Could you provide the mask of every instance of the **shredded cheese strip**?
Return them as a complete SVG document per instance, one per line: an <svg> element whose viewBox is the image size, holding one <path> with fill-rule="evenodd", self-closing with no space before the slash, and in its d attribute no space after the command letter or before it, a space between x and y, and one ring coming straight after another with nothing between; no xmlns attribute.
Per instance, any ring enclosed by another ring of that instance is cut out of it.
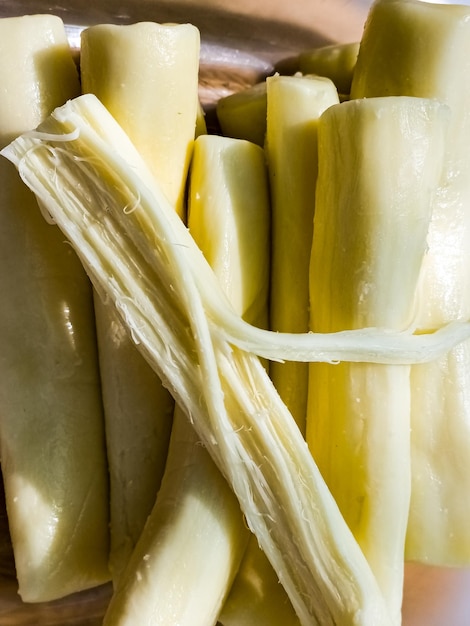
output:
<svg viewBox="0 0 470 626"><path fill-rule="evenodd" d="M0 314L0 434L1 480L4 484L10 537L14 555L18 593L24 603L47 602L108 582L109 513L108 508L108 471L104 446L102 403L94 323L91 285L71 246L65 244L60 230L47 224L37 209L36 199L22 183L11 163L2 158L0 165L0 288L2 295ZM56 107L79 94L79 78L62 20L48 13L0 18L0 147L5 146L20 133L35 127ZM75 135L63 138L69 142Z"/></svg>
<svg viewBox="0 0 470 626"><path fill-rule="evenodd" d="M189 234L153 181L124 133L94 96L83 96L58 109L40 131L64 133L79 127L81 138L68 144L57 144L24 135L2 153L16 163L25 182L42 201L79 254L97 289L113 300L143 353L169 386L237 496L248 523L269 558L303 625L317 624L390 625L389 617L373 574L332 498L290 413L280 399L258 357L235 347L215 331L207 316L204 298L192 269L195 253ZM223 297L214 279L214 298ZM135 207L130 213L124 208Z"/></svg>
<svg viewBox="0 0 470 626"><path fill-rule="evenodd" d="M79 138L66 144L23 134L1 153L15 164L23 178L76 249L97 289L115 304L139 348L172 391L235 492L248 522L279 576L303 624L387 625L391 623L375 578L327 488L290 413L280 399L257 356L233 343L222 313L230 317L235 340L248 328L260 347L268 350L265 338L277 336L242 323L224 299L222 291L186 228L155 184L126 135L95 97L88 95L71 101L56 111L39 130L61 134L79 129ZM383 331L355 331L322 336L302 335L308 346L322 348L322 355L311 352L310 359L356 357L380 361L428 356L448 341L455 342L468 332L468 324L456 324L434 334L420 337ZM287 349L292 352L288 337L278 334ZM304 346L294 354L308 354Z"/></svg>

